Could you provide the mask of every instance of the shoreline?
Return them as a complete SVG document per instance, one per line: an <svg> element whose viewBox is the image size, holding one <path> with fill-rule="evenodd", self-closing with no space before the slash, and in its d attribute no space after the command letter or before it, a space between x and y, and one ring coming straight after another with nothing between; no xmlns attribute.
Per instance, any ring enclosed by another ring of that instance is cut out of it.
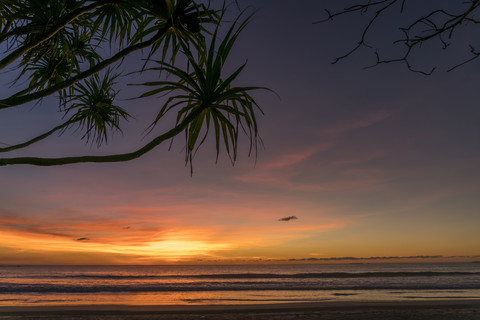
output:
<svg viewBox="0 0 480 320"><path fill-rule="evenodd" d="M356 301L352 302L342 301L318 302L242 305L76 305L54 306L0 306L0 319L86 319L90 320L97 319L223 319L229 320L250 319L268 319L272 320L291 319L360 319L384 319L388 320L405 319L416 319L420 320L435 319L440 320L455 319L475 320L480 319L480 299L464 299L460 300L426 300L404 301Z"/></svg>

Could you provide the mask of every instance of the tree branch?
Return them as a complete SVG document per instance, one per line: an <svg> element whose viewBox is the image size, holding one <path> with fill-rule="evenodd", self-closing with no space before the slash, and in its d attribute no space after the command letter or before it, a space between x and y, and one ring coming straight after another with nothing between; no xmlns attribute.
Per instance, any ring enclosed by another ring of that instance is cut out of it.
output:
<svg viewBox="0 0 480 320"><path fill-rule="evenodd" d="M342 11L337 12L332 14L327 9L328 18L323 20L318 21L314 23L321 23L326 21L331 20L338 16L355 12L359 12L362 14L368 11L369 9L378 5L385 4L375 12L374 16L369 20L362 33L360 39L355 47L345 54L336 58L331 64L335 64L351 55L363 46L370 48L373 48L366 43L366 38L369 31L377 19L381 14L392 6L400 0L383 0L381 1L373 2L369 2L365 4L359 4L346 8ZM402 0L402 9L403 11L404 0Z"/></svg>
<svg viewBox="0 0 480 320"><path fill-rule="evenodd" d="M150 46L163 37L164 37L170 26L168 23L165 27L158 31L158 33L149 40L130 46L120 51L109 59L106 59L89 69L82 72L71 78L40 91L29 94L19 96L16 94L6 99L0 100L0 109L4 109L20 105L43 98L61 90L69 87L79 81L99 72L106 67L119 60L125 57L129 54L133 52Z"/></svg>
<svg viewBox="0 0 480 320"><path fill-rule="evenodd" d="M78 163L85 163L94 162L98 163L105 162L119 162L132 160L137 158L150 151L163 142L176 136L188 127L188 125L207 107L201 107L193 111L179 124L164 134L158 136L141 148L133 152L120 154L101 156L82 156L74 157L52 158L24 157L8 158L0 159L0 166L19 164L26 164L40 166L47 166L62 165Z"/></svg>
<svg viewBox="0 0 480 320"><path fill-rule="evenodd" d="M337 17L353 13L365 14L368 10L376 8L375 13L368 18L367 22L363 29L358 42L351 50L342 55L337 57L332 63L336 63L348 57L358 50L363 47L373 50L376 57L376 62L374 66L381 64L399 62L404 62L408 69L411 71L429 75L435 70L435 67L428 71L415 69L410 62L410 57L414 55L414 49L420 47L424 43L431 40L436 39L442 44L443 49L447 49L450 45L450 40L455 30L461 25L466 22L480 24L480 19L475 18L474 14L480 7L480 0L473 0L462 2L467 5L461 8L460 12L450 12L444 9L433 10L411 22L405 27L399 28L404 34L404 38L392 42L395 44L404 44L406 48L404 52L398 57L383 59L376 48L366 43L367 36L372 32L373 26L380 15L385 15L386 10L396 4L400 4L400 15L404 12L406 0L392 0L366 1L343 9L337 12L331 12L326 10L328 16L324 19L313 23L320 23L332 20ZM469 62L474 60L479 56L470 44L471 51L473 57L447 70L451 71Z"/></svg>
<svg viewBox="0 0 480 320"><path fill-rule="evenodd" d="M27 141L23 143L2 148L0 148L0 153L5 152L7 152L27 147L48 137L57 131L61 130L69 126L69 125L74 123L76 121L72 121L70 120L54 128L47 132Z"/></svg>

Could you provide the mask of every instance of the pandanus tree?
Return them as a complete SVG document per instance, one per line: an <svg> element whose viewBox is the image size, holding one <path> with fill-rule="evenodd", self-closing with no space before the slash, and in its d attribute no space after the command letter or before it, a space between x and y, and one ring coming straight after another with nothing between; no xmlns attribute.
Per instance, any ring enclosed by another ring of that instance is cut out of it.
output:
<svg viewBox="0 0 480 320"><path fill-rule="evenodd" d="M104 0L100 1L74 0L19 1L3 0L0 6L0 41L5 53L0 61L0 71L10 66L17 71L16 81L28 79L25 87L0 100L0 109L18 108L26 104L55 96L58 100L59 109L64 115L64 122L39 135L16 144L7 144L1 140L0 152L5 154L14 150L28 150L28 147L57 133L61 134L69 130L82 131L81 139L101 146L112 132L121 130L122 122L130 118L128 106L120 107L116 101L115 85L120 75L111 70L136 51L145 54L138 62L138 69L143 72L154 71L160 73L160 80L137 83L147 91L134 98L140 99L155 95L162 96L163 104L156 106L159 110L147 127L151 129L161 122L167 112L177 112L175 124L134 151L109 155L92 155L51 158L24 156L18 157L0 157L0 165L21 164L48 166L87 162L114 162L131 160L140 157L162 143L183 133L185 137L186 162L191 162L196 151L210 135L214 136L217 157L222 147L235 163L239 134L244 133L249 138L251 149L255 150L259 139L256 115L262 111L249 93L261 87L238 87L233 83L244 68L244 63L230 74L225 74L224 66L236 40L251 18L241 15L233 22L223 23L225 7L216 10L191 0ZM110 56L104 56L102 49L106 46L117 48ZM183 59L180 67L177 62L179 54Z"/></svg>

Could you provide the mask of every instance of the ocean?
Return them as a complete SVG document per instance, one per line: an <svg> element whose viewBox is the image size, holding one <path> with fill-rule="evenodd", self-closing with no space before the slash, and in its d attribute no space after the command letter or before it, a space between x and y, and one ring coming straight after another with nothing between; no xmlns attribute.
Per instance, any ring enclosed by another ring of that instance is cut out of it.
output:
<svg viewBox="0 0 480 320"><path fill-rule="evenodd" d="M213 304L248 304L333 301L386 301L440 299L480 299L480 263L370 263L368 264L306 264L260 265L130 266L0 266L0 306L90 305L107 304L144 305L190 305Z"/></svg>

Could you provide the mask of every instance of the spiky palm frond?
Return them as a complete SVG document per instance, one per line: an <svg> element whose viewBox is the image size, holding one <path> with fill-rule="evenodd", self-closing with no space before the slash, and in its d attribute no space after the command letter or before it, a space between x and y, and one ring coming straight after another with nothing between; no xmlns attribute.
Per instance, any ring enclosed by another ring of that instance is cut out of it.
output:
<svg viewBox="0 0 480 320"><path fill-rule="evenodd" d="M86 139L86 142L93 141L99 146L104 142L106 143L108 139L108 131L121 131L119 124L121 119L126 120L131 117L124 109L114 104L114 101L116 93L113 88L116 76L111 74L110 72L106 72L102 79L98 74L96 74L82 83L77 84L74 88L74 93L72 99L72 104L65 112L75 112L68 121L77 124L79 129L85 132L81 139Z"/></svg>
<svg viewBox="0 0 480 320"><path fill-rule="evenodd" d="M162 60L165 60L168 56L171 63L174 63L177 54L181 48L182 44L191 43L196 46L203 41L203 37L200 31L205 31L203 24L209 23L218 24L218 15L216 11L210 9L204 5L195 3L193 0L146 0L145 16L149 17L145 20L145 28L136 35L140 39L148 35L154 34L160 31L166 31L164 36L152 46L148 56L147 61L161 48Z"/></svg>
<svg viewBox="0 0 480 320"><path fill-rule="evenodd" d="M27 74L30 81L28 88L11 97L13 98L49 89L50 87L63 83L81 73L85 70L84 66L88 63L90 69L102 59L96 52L96 46L105 40L121 45L125 40L131 45L148 35L158 38L150 44L150 52L146 61L158 50L162 50L162 61L169 54L173 62L182 41L187 41L203 37L198 32L201 22L209 20L205 16L211 16L211 12L203 6L195 3L191 0L106 0L94 10L82 15L59 29L56 33L35 45L23 55L18 66L21 70L15 82ZM81 7L87 2L83 0L56 0L40 1L26 0L15 14L22 17L24 33L20 32L14 36L17 42L27 47L42 38L47 30L59 28L58 24L71 14L73 10ZM58 91L61 105L65 103L71 89L66 86ZM158 32L161 36L151 34Z"/></svg>
<svg viewBox="0 0 480 320"><path fill-rule="evenodd" d="M242 65L229 75L223 76L222 70L232 47L240 33L250 21L251 15L242 21L237 20L230 28L225 36L218 46L218 25L208 46L204 45L196 55L185 45L181 45L193 72L187 72L173 65L163 61L155 61L160 66L150 69L165 71L179 80L175 81L159 81L143 83L143 85L158 87L143 94L142 97L175 92L175 94L169 97L158 113L152 125L155 126L169 110L177 109L177 125L187 118L194 115L193 119L185 129L186 151L186 162L191 164L195 153L204 142L211 131L214 132L217 160L222 144L233 164L236 160L239 132L243 131L249 139L251 150L256 148L259 139L256 113L262 111L250 94L252 90L267 89L262 87L240 87L234 86L233 82L243 70L246 64Z"/></svg>
<svg viewBox="0 0 480 320"><path fill-rule="evenodd" d="M30 80L28 91L38 91L71 77L72 74L80 72L82 64L87 63L91 66L97 63L101 58L95 51L95 47L91 44L92 34L89 29L90 21L85 17L80 17L74 22L65 26L51 37L27 52L23 57L18 67L22 69L17 79L27 74ZM42 37L44 32L50 28L54 28L55 24L72 11L79 4L68 0L56 0L52 1L26 1L26 6L19 11L26 15L26 27L31 31L17 36L21 42L27 45L36 41L38 37ZM66 93L61 91L60 96Z"/></svg>
<svg viewBox="0 0 480 320"><path fill-rule="evenodd" d="M5 34L9 29L15 22L13 16L14 12L18 10L21 4L18 0L4 0L0 2L0 34Z"/></svg>
<svg viewBox="0 0 480 320"><path fill-rule="evenodd" d="M29 88L32 91L43 89L48 85L53 85L70 77L73 73L77 73L81 71L81 67L83 63L88 63L91 67L102 57L95 51L95 47L89 42L90 38L90 34L72 27L71 31L56 39L56 44L51 46L50 50L41 55L37 53L33 59L26 61L21 61L24 68L20 74L20 77L26 73L30 79Z"/></svg>
<svg viewBox="0 0 480 320"><path fill-rule="evenodd" d="M38 38L43 36L45 32L46 32L53 28L67 16L84 1L73 2L69 0L52 0L42 1L28 0L22 2L20 9L16 11L15 16L17 19L23 21L24 26L28 27L27 32L20 35L20 40L22 44L27 45L31 43L36 42ZM51 43L55 43L55 36L53 38L40 45L38 49L44 49ZM85 22L83 17L79 17L79 20L75 22L79 25Z"/></svg>
<svg viewBox="0 0 480 320"><path fill-rule="evenodd" d="M109 42L116 41L121 45L125 42L129 42L135 33L137 33L144 28L143 8L146 6L145 0L111 0L87 16L94 22L92 26L92 32L94 33L99 32L99 39L107 39Z"/></svg>
<svg viewBox="0 0 480 320"><path fill-rule="evenodd" d="M76 28L72 28L67 32L63 32L62 37L58 36L55 40L55 44L50 43L48 49L45 47L35 52L28 58L25 57L19 65L22 69L18 77L15 81L18 81L22 76L27 75L29 82L28 90L21 93L40 91L69 79L72 75L80 73L83 65L87 64L92 68L102 57L96 52L95 48L90 42L90 34ZM72 88L67 88L58 91L61 105L65 104L67 96L72 93Z"/></svg>

